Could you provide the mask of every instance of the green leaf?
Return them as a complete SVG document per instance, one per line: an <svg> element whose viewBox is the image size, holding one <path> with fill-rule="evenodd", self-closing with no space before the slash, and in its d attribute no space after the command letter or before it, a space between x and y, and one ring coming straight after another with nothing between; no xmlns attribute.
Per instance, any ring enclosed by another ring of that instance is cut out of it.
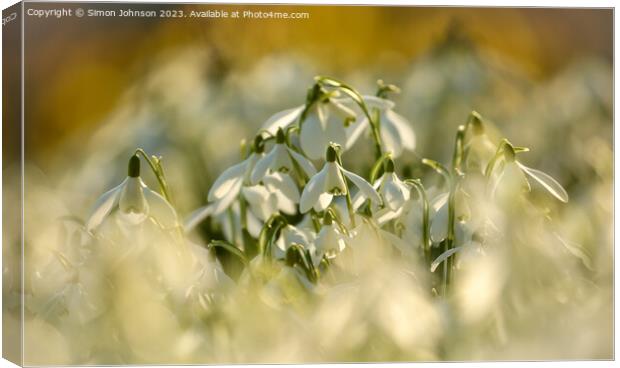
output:
<svg viewBox="0 0 620 368"><path fill-rule="evenodd" d="M249 263L243 252L239 249L233 245L224 241L220 240L214 240L209 243L209 247L216 247L221 248L225 250L239 258L244 265L245 267L249 267Z"/></svg>

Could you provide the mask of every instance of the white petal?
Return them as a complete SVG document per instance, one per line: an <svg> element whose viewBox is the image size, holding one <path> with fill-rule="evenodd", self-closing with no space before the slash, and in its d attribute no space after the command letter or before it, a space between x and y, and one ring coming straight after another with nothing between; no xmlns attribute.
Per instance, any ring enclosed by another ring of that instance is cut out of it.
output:
<svg viewBox="0 0 620 368"><path fill-rule="evenodd" d="M248 231L252 237L257 238L259 235L262 229L263 225L261 221L251 212L253 211L246 211L247 225Z"/></svg>
<svg viewBox="0 0 620 368"><path fill-rule="evenodd" d="M375 212L373 216L378 225L380 226L391 220L396 218L399 217L402 212L402 208L399 208L399 209L395 211L390 209L389 207L385 207Z"/></svg>
<svg viewBox="0 0 620 368"><path fill-rule="evenodd" d="M185 219L184 226L185 232L189 232L206 218L212 214L214 208L213 204L199 208L190 214L186 220Z"/></svg>
<svg viewBox="0 0 620 368"><path fill-rule="evenodd" d="M346 190L347 188L343 177L341 172L341 168L337 163L333 162L326 162L324 167L328 169L327 170L323 191L329 193L333 195L342 195L346 194Z"/></svg>
<svg viewBox="0 0 620 368"><path fill-rule="evenodd" d="M149 216L153 218L162 226L166 229L175 228L178 224L178 219L176 211L164 197L148 188L144 188L144 194L149 205Z"/></svg>
<svg viewBox="0 0 620 368"><path fill-rule="evenodd" d="M336 118L338 123L344 123L344 120L349 119L355 119L356 115L355 111L347 107L343 104L337 101L332 100L326 104L328 109L327 113L329 114L328 118Z"/></svg>
<svg viewBox="0 0 620 368"><path fill-rule="evenodd" d="M340 145L344 148L346 147L347 139L347 132L344 124L346 119L355 119L355 114L350 110L341 105L330 102L329 106L327 119L324 133L325 137L326 143L336 143Z"/></svg>
<svg viewBox="0 0 620 368"><path fill-rule="evenodd" d="M223 172L213 184L208 194L208 201L211 202L220 199L230 194L231 190L235 190L238 192L240 185L235 184L241 184L248 164L247 160L244 161L229 168Z"/></svg>
<svg viewBox="0 0 620 368"><path fill-rule="evenodd" d="M534 179L544 187L554 196L558 199L563 202L568 202L568 195L566 191L557 181L547 174L543 172L526 166L517 161L516 160L517 165L527 174Z"/></svg>
<svg viewBox="0 0 620 368"><path fill-rule="evenodd" d="M327 172L327 168L325 165L322 170L312 177L306 185L302 193L300 201L300 212L305 213L309 211L317 202L319 200L319 196L323 193L323 190Z"/></svg>
<svg viewBox="0 0 620 368"><path fill-rule="evenodd" d="M431 265L431 272L434 272L441 263L445 261L449 257L455 253L463 249L461 248L463 247L457 247L450 249L443 253L434 260Z"/></svg>
<svg viewBox="0 0 620 368"><path fill-rule="evenodd" d="M297 212L297 204L299 203L300 195L299 190L289 175L276 172L267 176L262 180L267 189L275 195L277 199L277 206L279 210L287 214L292 215Z"/></svg>
<svg viewBox="0 0 620 368"><path fill-rule="evenodd" d="M118 202L121 190L127 181L127 177L122 183L110 190L101 195L95 204L87 221L86 226L87 231L91 231L102 223L105 218L112 210Z"/></svg>
<svg viewBox="0 0 620 368"><path fill-rule="evenodd" d="M316 174L316 170L312 163L309 160L299 153L290 148L287 147L287 151L292 157L300 166L308 178L309 178Z"/></svg>
<svg viewBox="0 0 620 368"><path fill-rule="evenodd" d="M445 239L447 235L448 217L448 198L449 196L446 192L446 194L438 196L431 205L435 212L434 213L431 220L430 230L431 234L431 239L436 242L439 242Z"/></svg>
<svg viewBox="0 0 620 368"><path fill-rule="evenodd" d="M365 103L369 109L371 109L375 108L381 110L388 110L393 109L395 105L393 101L379 97L371 95L365 95L363 96L362 96Z"/></svg>
<svg viewBox="0 0 620 368"><path fill-rule="evenodd" d="M214 207L213 211L213 215L219 215L229 207L238 196L240 190L242 186L242 180L237 180L232 183L232 187L230 189L228 193L226 193L224 197L220 199L213 203Z"/></svg>
<svg viewBox="0 0 620 368"><path fill-rule="evenodd" d="M322 110L317 106L313 106L302 124L300 134L300 144L303 151L306 155L312 159L319 159L324 157L328 142L325 137L325 133L322 126L323 124L322 119L324 119Z"/></svg>
<svg viewBox="0 0 620 368"><path fill-rule="evenodd" d="M403 117L390 110L381 115L381 137L382 141L386 147L386 150L392 152L396 157L400 155L403 149L412 150L415 148L415 134L408 121Z"/></svg>
<svg viewBox="0 0 620 368"><path fill-rule="evenodd" d="M383 177L388 179L383 179L383 184L381 187L381 193L383 197L385 205L394 211L400 208L404 205L405 201L409 199L409 192L406 186L400 182L400 181L393 172L391 175Z"/></svg>
<svg viewBox="0 0 620 368"><path fill-rule="evenodd" d="M274 194L269 192L265 187L257 185L258 186L244 187L241 189L244 196L250 205L252 212L261 220L265 221L275 213L277 212L277 200Z"/></svg>
<svg viewBox="0 0 620 368"><path fill-rule="evenodd" d="M139 223L143 221L149 213L149 207L143 191L148 189L139 177L129 177L126 183L121 190L118 203L120 212L123 216L125 220L128 220L133 223Z"/></svg>
<svg viewBox="0 0 620 368"><path fill-rule="evenodd" d="M507 198L514 195L520 195L523 189L530 191L530 186L523 170L515 162L505 163L504 161L502 170L493 184L492 191L492 196L494 197L498 195L501 197L508 196Z"/></svg>
<svg viewBox="0 0 620 368"><path fill-rule="evenodd" d="M276 135L278 128L285 128L295 122L299 117L304 108L304 105L301 106L285 110L277 113L271 116L263 125L262 129L268 131L272 135Z"/></svg>
<svg viewBox="0 0 620 368"><path fill-rule="evenodd" d="M375 189L364 179L356 174L353 173L339 166L340 169L345 176L352 181L355 186L362 192L365 197L378 204L382 203L379 195Z"/></svg>
<svg viewBox="0 0 620 368"><path fill-rule="evenodd" d="M359 138L369 127L368 118L361 118L363 119L358 119L345 128L347 139L346 137L345 150L349 150L355 143Z"/></svg>
<svg viewBox="0 0 620 368"><path fill-rule="evenodd" d="M273 173L273 174L266 176L263 180L264 185L272 192L275 192L280 194L292 201L298 204L300 197L299 190L290 176L286 174L278 173Z"/></svg>
<svg viewBox="0 0 620 368"><path fill-rule="evenodd" d="M275 159L275 153L276 155L275 149L266 155L262 157L257 161L252 170L250 180L251 184L254 185L258 184L265 176L267 174Z"/></svg>
<svg viewBox="0 0 620 368"><path fill-rule="evenodd" d="M333 197L333 195L328 193L321 193L318 198L317 202L315 203L313 207L315 211L319 212L323 211L331 204Z"/></svg>
<svg viewBox="0 0 620 368"><path fill-rule="evenodd" d="M271 171L281 171L287 173L293 169L292 161L287 149L289 148L284 144L276 144L272 150L274 157L270 167Z"/></svg>

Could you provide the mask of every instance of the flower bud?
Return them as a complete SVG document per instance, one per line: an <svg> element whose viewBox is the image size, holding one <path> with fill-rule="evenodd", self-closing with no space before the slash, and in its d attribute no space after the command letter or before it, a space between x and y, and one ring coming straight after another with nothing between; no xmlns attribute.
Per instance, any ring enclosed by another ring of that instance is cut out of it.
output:
<svg viewBox="0 0 620 368"><path fill-rule="evenodd" d="M475 135L479 135L484 134L484 127L482 123L482 119L479 113L475 111L472 111L470 115L470 122L473 134Z"/></svg>
<svg viewBox="0 0 620 368"><path fill-rule="evenodd" d="M264 151L264 143L263 138L260 134L255 137L253 146L254 152L259 153L263 153Z"/></svg>
<svg viewBox="0 0 620 368"><path fill-rule="evenodd" d="M327 149L326 152L326 161L329 162L335 162L336 160L336 151L334 147L330 145Z"/></svg>
<svg viewBox="0 0 620 368"><path fill-rule="evenodd" d="M140 175L140 160L138 156L137 155L133 155L130 159L128 165L128 176L131 177L139 177Z"/></svg>
<svg viewBox="0 0 620 368"><path fill-rule="evenodd" d="M384 169L386 173L392 173L395 171L394 164L393 160L391 158L387 158L384 164Z"/></svg>
<svg viewBox="0 0 620 368"><path fill-rule="evenodd" d="M505 143L503 151L505 160L510 163L515 161L516 155L514 148L511 143Z"/></svg>
<svg viewBox="0 0 620 368"><path fill-rule="evenodd" d="M276 134L276 143L278 144L282 144L285 142L285 138L286 138L283 130L281 129L283 128L278 128L278 130Z"/></svg>

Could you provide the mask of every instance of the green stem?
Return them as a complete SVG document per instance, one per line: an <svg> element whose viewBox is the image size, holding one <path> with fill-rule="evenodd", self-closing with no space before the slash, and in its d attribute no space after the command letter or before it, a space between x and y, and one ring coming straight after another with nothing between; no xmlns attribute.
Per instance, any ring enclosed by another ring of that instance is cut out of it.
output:
<svg viewBox="0 0 620 368"><path fill-rule="evenodd" d="M375 148L375 158L379 160L383 153L380 135L380 128L378 122L374 119L372 117L360 93L352 87L342 82L335 79L323 76L319 76L315 78L318 83L337 88L349 95L360 108L368 120L371 130Z"/></svg>
<svg viewBox="0 0 620 368"><path fill-rule="evenodd" d="M158 163L154 163L150 157L146 153L143 149L139 148L134 153L140 155L146 160L157 179L160 189L161 193L168 202L172 204L172 198L164 175L163 168L159 162L159 158L157 162Z"/></svg>
<svg viewBox="0 0 620 368"><path fill-rule="evenodd" d="M347 209L349 213L350 221L352 227L355 228L356 226L354 209L353 209L351 197L350 193L350 189L348 183L348 179L343 175L344 182L346 191L345 197L346 201ZM336 158L337 162L341 167L342 165L341 155L339 149L336 149Z"/></svg>

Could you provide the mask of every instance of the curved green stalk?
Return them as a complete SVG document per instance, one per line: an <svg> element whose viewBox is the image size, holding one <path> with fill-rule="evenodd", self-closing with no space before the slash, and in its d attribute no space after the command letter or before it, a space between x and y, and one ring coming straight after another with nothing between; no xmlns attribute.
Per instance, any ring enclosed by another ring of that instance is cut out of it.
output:
<svg viewBox="0 0 620 368"><path fill-rule="evenodd" d="M158 183L160 187L160 192L169 203L173 204L172 198L170 192L161 163L161 159L155 156L149 157L146 153L142 148L138 148L134 153L140 155L146 160L157 179Z"/></svg>

